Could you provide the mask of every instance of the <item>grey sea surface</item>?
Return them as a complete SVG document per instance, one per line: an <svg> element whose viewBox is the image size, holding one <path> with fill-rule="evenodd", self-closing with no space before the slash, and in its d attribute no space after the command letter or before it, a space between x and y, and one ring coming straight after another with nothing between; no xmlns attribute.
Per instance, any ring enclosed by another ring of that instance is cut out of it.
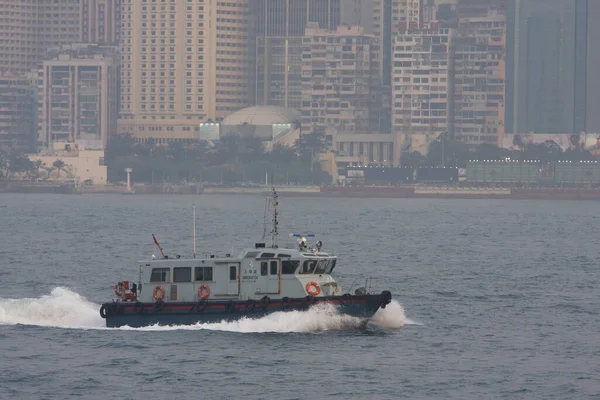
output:
<svg viewBox="0 0 600 400"><path fill-rule="evenodd" d="M395 301L364 329L326 306L304 312L279 313L257 320L191 326L106 329L99 315L99 304L112 298L112 287L119 280L137 278L137 261L157 253L150 235L154 233L167 253L188 256L192 251L192 203L196 202L198 254L208 250L221 255L255 243L263 234L264 199L257 196L210 196L34 195L6 194L0 196L0 399L197 399L581 399L600 398L600 307L598 230L600 219L597 202L481 200L365 199L280 197L280 242L291 242L288 233L317 233L325 248L340 257L334 275L346 290L353 290L373 276L373 290L391 289Z"/></svg>

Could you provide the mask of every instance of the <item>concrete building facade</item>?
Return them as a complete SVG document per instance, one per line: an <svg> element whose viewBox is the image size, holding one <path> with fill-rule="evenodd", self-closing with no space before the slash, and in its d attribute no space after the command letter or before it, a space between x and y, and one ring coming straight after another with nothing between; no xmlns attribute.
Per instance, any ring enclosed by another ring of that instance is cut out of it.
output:
<svg viewBox="0 0 600 400"><path fill-rule="evenodd" d="M0 0L0 71L7 71L15 73L24 73L36 68L43 59L47 48L74 43L89 42L114 43L118 36L117 28L118 24L116 20L119 16L119 0Z"/></svg>
<svg viewBox="0 0 600 400"><path fill-rule="evenodd" d="M40 161L42 164L41 168L46 170L46 175L44 176L42 171L38 171L41 177L56 180L76 180L82 183L87 181L97 185L105 185L107 182L107 167L104 160L104 150L86 149L84 145L75 143L56 142L47 148L42 149L39 153L29 154L28 157L32 162ZM53 167L54 163L59 160L64 163L60 170Z"/></svg>
<svg viewBox="0 0 600 400"><path fill-rule="evenodd" d="M346 0L341 2L341 24L351 26L361 26L364 30L365 33L372 33L373 29L373 12L374 0Z"/></svg>
<svg viewBox="0 0 600 400"><path fill-rule="evenodd" d="M398 137L396 152L402 149L407 152L416 151L425 154L431 142L439 137L440 133L449 131L452 121L453 108L452 99L453 84L452 79L454 29L442 28L438 23L424 24L417 28L409 28L407 24L395 37L393 52L393 99L392 110L394 135ZM396 153L396 159L401 156Z"/></svg>
<svg viewBox="0 0 600 400"><path fill-rule="evenodd" d="M342 0L252 0L250 4L253 18L251 33L251 41L255 50L251 56L251 77L250 94L251 102L257 105L269 105L300 109L302 93L301 83L302 53L302 40L305 30L309 23L318 23L319 27L323 29L334 30L340 25Z"/></svg>
<svg viewBox="0 0 600 400"><path fill-rule="evenodd" d="M334 31L319 28L317 24L308 24L303 41L302 63L302 133L322 133L328 135L341 133L366 132L370 130L369 121L369 113L371 106L371 46L374 41L374 36L365 34L362 27L340 26Z"/></svg>
<svg viewBox="0 0 600 400"><path fill-rule="evenodd" d="M485 143L498 145L504 133L505 120L506 20L505 15L492 11L485 17L460 18L456 39L454 60L454 119L450 134L459 140L473 146Z"/></svg>
<svg viewBox="0 0 600 400"><path fill-rule="evenodd" d="M515 0L508 3L507 11L509 27L507 61L507 80L511 83L507 90L507 132L600 132L600 114L596 111L600 106L600 72L597 67L600 57L600 47L597 40L600 34L600 25L596 22L600 17L600 2L593 0Z"/></svg>
<svg viewBox="0 0 600 400"><path fill-rule="evenodd" d="M87 43L94 43L102 45L118 45L120 37L120 24L121 0L81 0L81 8L80 31L81 37L80 42Z"/></svg>
<svg viewBox="0 0 600 400"><path fill-rule="evenodd" d="M422 21L424 0L373 0L373 33L376 38L375 43L373 47L374 59L372 66L374 70L379 78L377 85L381 95L380 114L378 118L380 122L380 131L385 132L391 132L391 118L392 64L392 57L393 39L400 28L400 23L410 23L418 25Z"/></svg>
<svg viewBox="0 0 600 400"><path fill-rule="evenodd" d="M24 151L32 151L35 146L36 116L36 90L35 81L25 76L20 76L6 72L0 73L0 147L9 147L18 149Z"/></svg>
<svg viewBox="0 0 600 400"><path fill-rule="evenodd" d="M122 58L121 79L121 106L118 130L120 134L129 133L138 138L189 139L198 137L199 123L209 120L219 121L227 115L246 106L248 101L248 0L225 2L215 0L189 1L172 0L160 2L133 0L122 0L121 49Z"/></svg>
<svg viewBox="0 0 600 400"><path fill-rule="evenodd" d="M43 146L48 146L53 142L82 140L88 142L88 148L105 149L110 136L116 132L119 69L118 50L113 47L101 47L93 45L72 45L49 51L51 58L43 62L41 71L42 87L39 97L42 105L39 125L38 143Z"/></svg>

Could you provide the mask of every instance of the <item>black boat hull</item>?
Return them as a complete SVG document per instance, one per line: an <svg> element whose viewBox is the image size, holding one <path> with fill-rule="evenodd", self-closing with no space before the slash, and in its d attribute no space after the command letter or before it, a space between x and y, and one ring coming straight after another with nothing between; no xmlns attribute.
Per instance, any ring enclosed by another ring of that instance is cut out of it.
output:
<svg viewBox="0 0 600 400"><path fill-rule="evenodd" d="M106 319L106 327L119 327L123 326L140 327L155 325L193 325L199 323L208 323L226 321L233 321L243 318L259 318L275 312L288 311L303 311L316 304L328 303L339 307L339 313L363 319L371 318L380 307L384 308L391 300L391 294L388 290L379 294L353 295L347 294L342 296L294 298L272 299L268 301L236 301L232 300L220 301L138 303L130 302L118 302L104 303L100 310L101 316Z"/></svg>

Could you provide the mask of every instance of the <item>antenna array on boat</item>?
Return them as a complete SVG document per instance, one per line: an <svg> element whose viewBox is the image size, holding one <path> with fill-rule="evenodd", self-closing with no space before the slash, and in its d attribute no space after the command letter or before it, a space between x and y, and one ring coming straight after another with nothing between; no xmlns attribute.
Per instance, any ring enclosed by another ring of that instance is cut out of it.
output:
<svg viewBox="0 0 600 400"><path fill-rule="evenodd" d="M196 208L195 203L193 205L193 258L196 258L196 214L195 212Z"/></svg>
<svg viewBox="0 0 600 400"><path fill-rule="evenodd" d="M271 234L271 248L276 248L277 247L278 223L278 208L277 210L278 202L278 195L274 187L272 189L272 196L273 214Z"/></svg>

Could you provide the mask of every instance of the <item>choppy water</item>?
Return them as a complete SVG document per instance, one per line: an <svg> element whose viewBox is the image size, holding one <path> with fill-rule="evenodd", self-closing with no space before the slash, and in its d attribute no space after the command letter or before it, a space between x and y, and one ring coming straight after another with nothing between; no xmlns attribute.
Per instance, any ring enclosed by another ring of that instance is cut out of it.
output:
<svg viewBox="0 0 600 400"><path fill-rule="evenodd" d="M99 303L111 297L114 281L135 277L137 259L155 252L149 234L155 233L169 254L191 254L191 201L197 201L199 253L206 249L220 253L231 252L231 245L252 244L262 233L263 198L248 196L111 196L0 195L0 399L62 399L66 398L181 399L326 399L470 398L579 399L600 398L600 356L598 204L594 202L281 198L281 232L308 231L320 233L326 249L340 255L335 277L346 287L363 285L366 276L373 276L374 290L390 289L396 300L364 330L359 329L355 319L337 315L334 309L323 307L305 312L279 313L257 320L191 326L106 329L98 313Z"/></svg>

